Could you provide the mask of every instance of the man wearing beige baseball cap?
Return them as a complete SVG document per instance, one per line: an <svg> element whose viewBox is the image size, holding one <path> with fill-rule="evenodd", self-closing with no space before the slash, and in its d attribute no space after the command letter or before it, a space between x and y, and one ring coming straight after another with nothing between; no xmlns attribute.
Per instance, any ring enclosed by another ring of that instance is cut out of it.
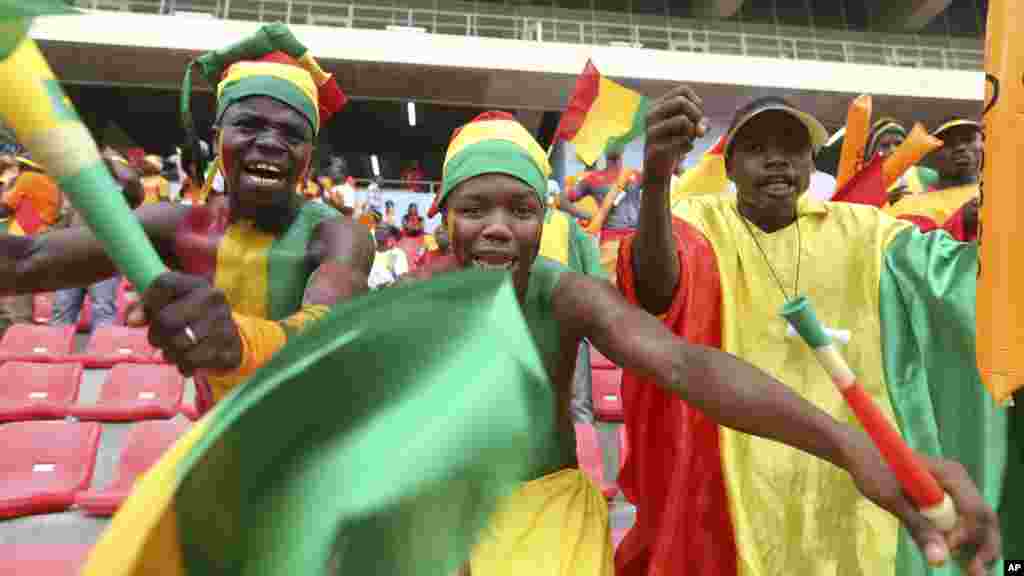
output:
<svg viewBox="0 0 1024 576"><path fill-rule="evenodd" d="M909 222L897 220L870 206L815 201L806 194L814 167L814 156L828 136L820 122L782 98L760 98L738 110L725 135L724 149L727 174L737 187L736 198L696 194L669 207L669 182L673 168L707 130L698 96L684 86L653 103L647 121L644 188L638 233L624 241L618 260L618 286L630 300L662 318L676 334L692 342L723 349L773 375L835 419L857 427L856 421L808 346L790 330L779 313L784 304L804 296L814 303L817 313L873 399L897 426L912 448L929 455L928 467L952 493L963 490L958 512L976 517L971 574L980 574L998 558L998 523L991 509L999 503L1006 447L1005 414L994 405L978 378L973 347L976 251L942 233L923 234ZM897 504L904 497L898 487L865 487L854 481L855 475L776 443L719 426L685 403L657 392L647 376L625 371L622 390L630 455L618 481L637 508L637 523L620 546L616 559L620 575L651 574L684 566L694 574L922 574L962 542L949 542L910 505ZM965 469L938 456L962 461ZM980 498L971 478L982 488Z"/></svg>

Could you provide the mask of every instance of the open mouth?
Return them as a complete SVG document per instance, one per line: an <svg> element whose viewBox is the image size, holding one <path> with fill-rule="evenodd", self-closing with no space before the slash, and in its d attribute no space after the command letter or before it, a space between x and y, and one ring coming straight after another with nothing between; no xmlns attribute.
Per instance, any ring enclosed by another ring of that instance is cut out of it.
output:
<svg viewBox="0 0 1024 576"><path fill-rule="evenodd" d="M793 183L789 178L780 176L781 177L771 177L761 180L760 184L760 188L770 192L787 193L791 191L793 187Z"/></svg>
<svg viewBox="0 0 1024 576"><path fill-rule="evenodd" d="M286 173L283 167L273 164L265 162L252 162L244 165L244 172L254 184L261 186L275 186L283 184L286 177Z"/></svg>
<svg viewBox="0 0 1024 576"><path fill-rule="evenodd" d="M514 269L518 260L513 256L507 254L491 253L473 255L472 262L473 266L480 269L497 270L505 270L510 271Z"/></svg>

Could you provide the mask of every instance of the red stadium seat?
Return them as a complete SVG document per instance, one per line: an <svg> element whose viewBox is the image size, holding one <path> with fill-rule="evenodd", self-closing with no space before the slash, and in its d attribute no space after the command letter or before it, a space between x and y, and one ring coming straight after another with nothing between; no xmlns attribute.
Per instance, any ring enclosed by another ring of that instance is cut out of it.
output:
<svg viewBox="0 0 1024 576"><path fill-rule="evenodd" d="M592 373L592 397L595 415L602 421L623 421L623 412L621 394L621 386L622 370L594 369Z"/></svg>
<svg viewBox="0 0 1024 576"><path fill-rule="evenodd" d="M50 324L52 318L55 296L55 292L46 292L44 293L37 293L33 295L33 322L40 324Z"/></svg>
<svg viewBox="0 0 1024 576"><path fill-rule="evenodd" d="M599 486L606 498L611 499L618 493L618 487L613 483L606 482L604 478L602 454L599 442L597 430L590 424L576 422L575 430L577 449L577 456L581 469L593 482Z"/></svg>
<svg viewBox="0 0 1024 576"><path fill-rule="evenodd" d="M74 326L42 326L27 324L15 324L10 326L0 341L0 361L53 362L67 361L73 350Z"/></svg>
<svg viewBox="0 0 1024 576"><path fill-rule="evenodd" d="M120 455L115 479L111 485L101 490L78 493L74 502L89 516L111 516L130 493L137 478L152 466L160 457L189 427L189 423L178 420L170 421L151 421L138 423L130 430Z"/></svg>
<svg viewBox="0 0 1024 576"><path fill-rule="evenodd" d="M599 351L591 345L590 348L590 361L592 369L603 369L614 370L619 368Z"/></svg>
<svg viewBox="0 0 1024 576"><path fill-rule="evenodd" d="M96 329L91 336L86 350L80 359L87 368L108 368L119 363L160 363L164 362L159 350L153 348L148 342L147 329L118 326L104 326Z"/></svg>
<svg viewBox="0 0 1024 576"><path fill-rule="evenodd" d="M0 382L4 383L0 390L0 422L19 421L41 419L63 419L68 413L70 407L77 397L83 369L82 365L77 363L46 364L40 363L8 362L0 366Z"/></svg>
<svg viewBox="0 0 1024 576"><path fill-rule="evenodd" d="M96 423L53 421L12 423L0 425L0 444L3 448L3 456L0 460L0 518L64 511L72 505L76 493L87 488L91 480L102 427Z"/></svg>
<svg viewBox="0 0 1024 576"><path fill-rule="evenodd" d="M133 285L123 278L118 288L116 303L117 308L116 325L125 325L128 307L133 301L138 299L138 295L134 291Z"/></svg>
<svg viewBox="0 0 1024 576"><path fill-rule="evenodd" d="M92 546L83 544L0 544L0 574L13 575L42 576L78 576Z"/></svg>
<svg viewBox="0 0 1024 576"><path fill-rule="evenodd" d="M117 364L110 372L102 387L99 399L95 405L77 405L72 407L71 414L84 420L123 421L134 421L154 419L170 419L179 412L184 391L184 378L173 365Z"/></svg>

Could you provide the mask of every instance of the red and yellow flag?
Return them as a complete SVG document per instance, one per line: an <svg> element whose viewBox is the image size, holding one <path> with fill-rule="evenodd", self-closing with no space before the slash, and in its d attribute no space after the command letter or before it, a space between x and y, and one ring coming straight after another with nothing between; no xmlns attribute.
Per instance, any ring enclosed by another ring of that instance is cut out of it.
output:
<svg viewBox="0 0 1024 576"><path fill-rule="evenodd" d="M589 59L583 72L577 80L575 89L562 116L553 141L564 140L574 144L577 155L584 164L591 166L610 149L620 148L644 133L648 107L648 98L602 76Z"/></svg>

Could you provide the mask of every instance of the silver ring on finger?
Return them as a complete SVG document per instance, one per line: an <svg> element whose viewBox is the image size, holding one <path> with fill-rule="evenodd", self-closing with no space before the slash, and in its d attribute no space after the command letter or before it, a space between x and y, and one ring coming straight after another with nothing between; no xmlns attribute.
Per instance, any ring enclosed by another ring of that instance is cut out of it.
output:
<svg viewBox="0 0 1024 576"><path fill-rule="evenodd" d="M191 343L194 346L198 344L197 338L194 332L187 324L184 328L184 333Z"/></svg>

